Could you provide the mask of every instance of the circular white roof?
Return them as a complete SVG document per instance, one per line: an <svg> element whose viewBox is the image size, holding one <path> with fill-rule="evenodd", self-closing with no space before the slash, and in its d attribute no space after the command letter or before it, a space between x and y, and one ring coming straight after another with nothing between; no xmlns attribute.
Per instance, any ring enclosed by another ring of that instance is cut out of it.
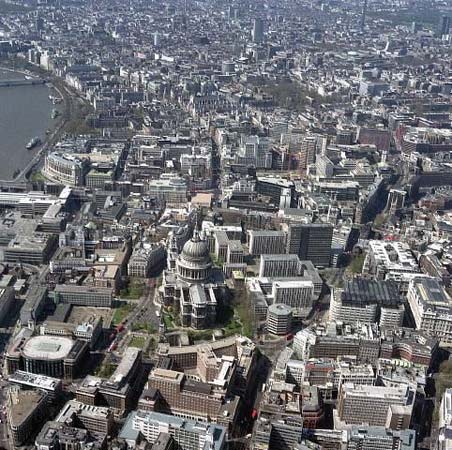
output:
<svg viewBox="0 0 452 450"><path fill-rule="evenodd" d="M23 350L23 357L34 359L57 360L65 359L69 353L73 346L73 341L70 339L65 337L51 336L34 336L25 343Z"/></svg>

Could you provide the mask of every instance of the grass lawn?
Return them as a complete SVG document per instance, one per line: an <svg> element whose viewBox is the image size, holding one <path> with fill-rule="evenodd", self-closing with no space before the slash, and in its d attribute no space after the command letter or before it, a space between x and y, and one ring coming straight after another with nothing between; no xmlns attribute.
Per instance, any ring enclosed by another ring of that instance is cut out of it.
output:
<svg viewBox="0 0 452 450"><path fill-rule="evenodd" d="M131 347L143 348L146 342L146 338L142 336L133 336L128 345Z"/></svg>
<svg viewBox="0 0 452 450"><path fill-rule="evenodd" d="M247 337L252 338L254 334L252 317L252 313L248 307L244 304L238 304L235 310L236 314L239 318L240 322L242 325L242 334Z"/></svg>
<svg viewBox="0 0 452 450"><path fill-rule="evenodd" d="M167 330L172 329L175 327L172 318L169 314L164 314L162 315L163 321Z"/></svg>
<svg viewBox="0 0 452 450"><path fill-rule="evenodd" d="M45 181L47 180L45 176L43 175L41 171L38 171L33 173L30 178L30 181L35 182L41 181Z"/></svg>
<svg viewBox="0 0 452 450"><path fill-rule="evenodd" d="M157 332L156 328L151 324L149 323L137 323L133 325L132 330L133 331L139 331L144 332L149 334L153 334Z"/></svg>
<svg viewBox="0 0 452 450"><path fill-rule="evenodd" d="M349 268L352 273L359 274L361 273L363 268L364 262L366 256L364 252L363 254L357 256L353 258L349 266Z"/></svg>
<svg viewBox="0 0 452 450"><path fill-rule="evenodd" d="M238 320L234 319L227 324L228 325L224 328L224 332L226 337L231 336L237 334L241 334L242 332L242 327L241 323Z"/></svg>
<svg viewBox="0 0 452 450"><path fill-rule="evenodd" d="M116 368L116 366L110 363L105 363L107 364L103 364L96 369L95 374L97 376L103 378L109 378L114 372Z"/></svg>
<svg viewBox="0 0 452 450"><path fill-rule="evenodd" d="M129 304L124 304L119 307L115 309L114 314L112 319L112 323L113 325L117 325L123 321L130 313L134 308L134 306Z"/></svg>
<svg viewBox="0 0 452 450"><path fill-rule="evenodd" d="M197 341L198 340L211 340L212 338L213 331L211 329L207 329L205 330L201 330L197 331L193 330L189 330L187 333L189 337L193 340Z"/></svg>

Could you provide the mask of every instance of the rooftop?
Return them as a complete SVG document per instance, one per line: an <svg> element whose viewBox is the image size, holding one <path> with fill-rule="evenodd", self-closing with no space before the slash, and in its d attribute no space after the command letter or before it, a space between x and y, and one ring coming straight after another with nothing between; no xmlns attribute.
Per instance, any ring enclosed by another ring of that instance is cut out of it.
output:
<svg viewBox="0 0 452 450"><path fill-rule="evenodd" d="M50 360L57 360L66 358L69 354L75 342L66 337L54 336L34 336L25 343L23 350L23 354L26 358Z"/></svg>

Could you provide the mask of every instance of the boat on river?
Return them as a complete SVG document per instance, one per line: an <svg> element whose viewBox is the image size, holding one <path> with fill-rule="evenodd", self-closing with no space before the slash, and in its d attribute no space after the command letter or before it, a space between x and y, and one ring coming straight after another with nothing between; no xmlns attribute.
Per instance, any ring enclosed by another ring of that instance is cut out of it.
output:
<svg viewBox="0 0 452 450"><path fill-rule="evenodd" d="M37 146L37 145L41 144L41 139L39 137L35 137L29 141L26 146L27 149L30 150Z"/></svg>

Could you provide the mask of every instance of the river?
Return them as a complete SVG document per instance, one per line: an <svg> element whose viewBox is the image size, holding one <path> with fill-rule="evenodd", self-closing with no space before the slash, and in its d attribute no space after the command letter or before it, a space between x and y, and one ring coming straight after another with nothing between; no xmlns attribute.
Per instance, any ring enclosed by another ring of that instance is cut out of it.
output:
<svg viewBox="0 0 452 450"><path fill-rule="evenodd" d="M37 85L33 86L0 87L0 179L7 180L12 178L15 171L24 168L40 147L28 151L25 146L33 137L37 136L44 140L46 130L54 127L56 121L49 117L54 106L49 99L50 89L45 85ZM24 74L7 71L0 69L0 79L24 79Z"/></svg>

